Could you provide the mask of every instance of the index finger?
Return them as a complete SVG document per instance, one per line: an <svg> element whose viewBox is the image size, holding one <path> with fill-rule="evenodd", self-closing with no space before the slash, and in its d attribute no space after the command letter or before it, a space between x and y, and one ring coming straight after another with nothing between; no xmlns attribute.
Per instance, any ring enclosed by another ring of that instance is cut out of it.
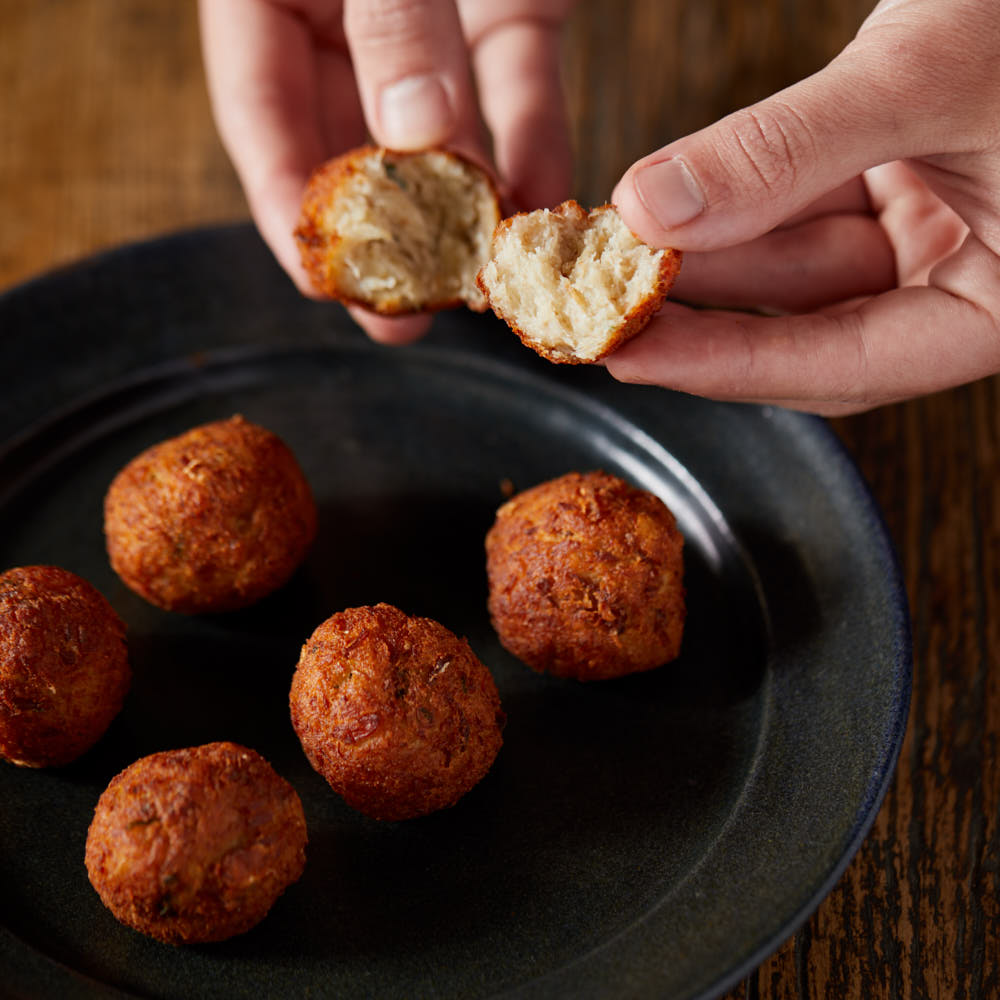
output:
<svg viewBox="0 0 1000 1000"><path fill-rule="evenodd" d="M200 7L201 33L208 86L218 130L243 186L251 212L262 235L279 262L304 294L316 296L300 261L293 235L305 186L311 171L324 159L363 141L364 130L349 62L344 51L318 44L315 30L306 19L265 0L202 0Z"/></svg>

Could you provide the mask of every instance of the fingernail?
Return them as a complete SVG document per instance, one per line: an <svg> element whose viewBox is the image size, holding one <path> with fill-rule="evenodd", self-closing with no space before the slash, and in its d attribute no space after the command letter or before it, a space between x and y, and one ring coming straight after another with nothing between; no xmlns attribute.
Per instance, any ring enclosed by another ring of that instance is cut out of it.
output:
<svg viewBox="0 0 1000 1000"><path fill-rule="evenodd" d="M645 208L663 228L670 229L689 222L698 216L705 208L705 198L697 182L684 161L677 157L645 165L636 172L634 182L636 191Z"/></svg>
<svg viewBox="0 0 1000 1000"><path fill-rule="evenodd" d="M419 149L443 143L450 135L454 122L454 115L443 83L438 75L423 75L404 78L383 88L379 97L379 116L383 142L392 149Z"/></svg>

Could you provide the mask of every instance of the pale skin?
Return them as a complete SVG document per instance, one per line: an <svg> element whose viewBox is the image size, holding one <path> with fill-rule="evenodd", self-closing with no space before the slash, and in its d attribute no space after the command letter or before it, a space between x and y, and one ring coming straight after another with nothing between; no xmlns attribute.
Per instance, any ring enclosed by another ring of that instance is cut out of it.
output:
<svg viewBox="0 0 1000 1000"><path fill-rule="evenodd" d="M678 247L686 259L671 299L641 334L604 362L613 377L726 400L770 403L830 415L849 413L962 384L1000 371L1000 11L995 0L881 0L845 51L811 78L648 155L629 168L611 195L628 227L651 245ZM568 188L569 148L557 67L557 34L572 2L517 0L363 0L291 6L265 0L202 0L202 19L209 79L221 133L239 171L258 225L283 266L308 294L290 235L306 176L320 160L360 142L365 123L379 142L400 147L391 130L409 122L413 148L442 142L484 158L479 117L493 133L497 173L519 207L556 204ZM423 334L428 322L423 316L392 321L357 313L375 339L399 343ZM402 81L396 106L383 100L386 86ZM471 81L475 79L482 103L476 111ZM712 305L695 311L680 301Z"/></svg>
<svg viewBox="0 0 1000 1000"><path fill-rule="evenodd" d="M258 228L278 260L304 294L314 296L292 236L308 176L322 161L364 143L366 126L377 143L396 149L413 150L440 145L459 150L494 169L509 208L533 208L556 204L568 195L571 173L570 141L558 65L559 30L574 0L200 0L200 19L209 89L220 134L238 172ZM423 315L389 319L355 308L353 316L376 341L398 344L416 339L428 330L430 319ZM484 128L492 135L494 163L489 165Z"/></svg>

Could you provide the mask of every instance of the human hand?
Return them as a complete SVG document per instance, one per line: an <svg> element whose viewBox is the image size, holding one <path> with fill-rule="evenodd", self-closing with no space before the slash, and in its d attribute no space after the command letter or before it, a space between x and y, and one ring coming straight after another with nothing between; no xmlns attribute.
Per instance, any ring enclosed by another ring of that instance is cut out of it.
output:
<svg viewBox="0 0 1000 1000"><path fill-rule="evenodd" d="M774 96L653 153L631 166L612 196L625 222L646 242L687 252L674 295L724 308L695 310L670 302L639 335L606 360L608 371L622 381L655 384L720 399L765 402L831 415L857 411L964 383L1000 371L1000 25L997 0L881 0L849 46L824 70ZM729 311L735 307L764 309L778 316Z"/></svg>
<svg viewBox="0 0 1000 1000"><path fill-rule="evenodd" d="M239 175L258 228L278 260L305 295L316 295L302 266L293 235L307 178L320 163L365 142L367 128L377 143L400 151L445 145L485 164L489 162L483 124L490 130L501 193L521 208L557 203L567 195L570 179L570 141L559 76L558 31L574 0L283 0L200 0L201 33L209 90L220 134ZM351 312L375 340L401 344L423 335L431 320L422 315L390 319L354 308Z"/></svg>

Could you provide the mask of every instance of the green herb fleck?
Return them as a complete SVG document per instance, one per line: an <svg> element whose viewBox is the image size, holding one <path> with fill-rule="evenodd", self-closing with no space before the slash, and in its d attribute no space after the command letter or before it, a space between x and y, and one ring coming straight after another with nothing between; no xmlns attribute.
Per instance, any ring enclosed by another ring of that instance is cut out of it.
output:
<svg viewBox="0 0 1000 1000"><path fill-rule="evenodd" d="M407 190L407 186L405 182L399 175L397 166L394 162L386 160L383 163L387 177L403 190Z"/></svg>

